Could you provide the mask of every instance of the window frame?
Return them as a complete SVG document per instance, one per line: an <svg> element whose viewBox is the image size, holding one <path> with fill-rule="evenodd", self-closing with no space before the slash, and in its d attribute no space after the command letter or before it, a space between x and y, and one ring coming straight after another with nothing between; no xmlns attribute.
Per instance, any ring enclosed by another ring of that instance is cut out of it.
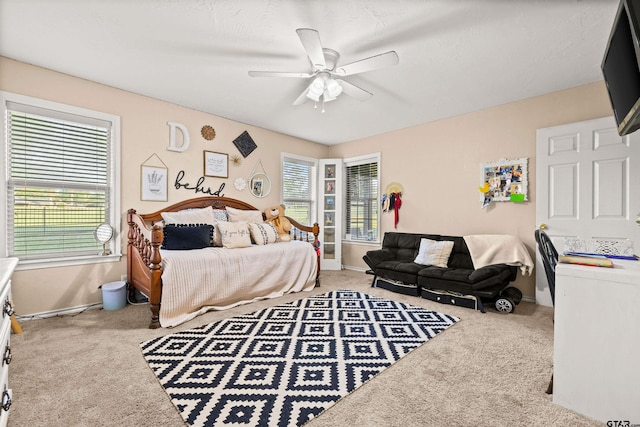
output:
<svg viewBox="0 0 640 427"><path fill-rule="evenodd" d="M344 222L342 230L343 243L370 245L379 245L381 241L381 210L379 204L377 204L376 221L377 225L376 236L371 240L352 239L351 235L346 232L349 221L348 210L348 180L347 168L365 164L377 163L377 187L376 204L380 199L380 185L381 157L380 152L369 154L343 159L343 168L344 204L343 210Z"/></svg>
<svg viewBox="0 0 640 427"><path fill-rule="evenodd" d="M68 114L106 121L111 123L111 139L110 166L111 174L109 184L110 189L109 206L110 213L108 220L114 231L112 239L109 244L112 251L112 255L87 255L72 257L60 257L52 256L48 258L20 260L15 270L22 270L91 264L120 261L122 256L120 240L121 236L120 203L121 194L120 181L120 147L121 143L120 130L120 117L115 115L18 94L4 91L0 91L0 106L2 113L2 120L0 120L0 132L2 136L2 142L0 146L0 159L5 167L0 175L0 205L4 208L0 209L0 257L6 257L8 253L8 242L9 222L7 216L7 206L9 198L8 189L8 165L10 161L8 149L8 131L7 127L8 115L7 103L14 103L44 109L51 110L53 118L57 114Z"/></svg>
<svg viewBox="0 0 640 427"><path fill-rule="evenodd" d="M284 187L285 183L284 174L284 162L289 161L293 162L297 161L311 164L310 185L310 224L302 224L310 226L318 222L317 216L318 196L317 186L318 180L318 166L319 160L317 159L290 153L282 152L281 155L281 186L280 197L281 203L285 204L286 208L286 202L284 198Z"/></svg>

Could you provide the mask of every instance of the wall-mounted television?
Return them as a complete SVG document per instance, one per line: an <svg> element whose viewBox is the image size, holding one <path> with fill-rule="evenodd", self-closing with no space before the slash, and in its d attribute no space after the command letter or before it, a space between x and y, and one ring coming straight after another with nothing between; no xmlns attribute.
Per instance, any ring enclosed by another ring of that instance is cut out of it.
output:
<svg viewBox="0 0 640 427"><path fill-rule="evenodd" d="M636 131L640 126L640 47L639 42L640 28L639 24L640 0L621 0L613 24L601 66L604 78L617 124L618 133L622 136Z"/></svg>

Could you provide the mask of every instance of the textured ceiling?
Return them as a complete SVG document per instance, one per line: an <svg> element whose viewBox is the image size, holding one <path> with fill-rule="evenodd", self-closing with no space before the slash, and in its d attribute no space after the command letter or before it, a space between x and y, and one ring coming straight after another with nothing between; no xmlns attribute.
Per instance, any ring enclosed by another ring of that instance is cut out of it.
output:
<svg viewBox="0 0 640 427"><path fill-rule="evenodd" d="M307 0L224 0L0 0L0 55L249 124L329 145L353 140L601 80L600 64L619 0ZM340 52L340 65L394 49L399 54L399 65L344 78L374 95L362 102L343 94L326 105L324 114L311 101L299 106L291 105L309 83L306 79L248 77L249 70L310 72L311 67L295 29L305 27L319 30L322 45Z"/></svg>

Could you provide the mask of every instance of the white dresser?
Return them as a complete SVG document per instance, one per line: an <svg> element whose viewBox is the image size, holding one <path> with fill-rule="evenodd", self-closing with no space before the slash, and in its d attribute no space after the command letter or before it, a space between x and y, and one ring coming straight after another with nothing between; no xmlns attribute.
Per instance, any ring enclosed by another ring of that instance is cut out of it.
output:
<svg viewBox="0 0 640 427"><path fill-rule="evenodd" d="M11 390L8 383L9 377L9 367L12 357L10 345L11 323L11 317L13 313L13 308L11 304L11 276L18 262L18 258L0 258L0 310L2 310L2 317L0 321L0 357L2 358L0 372L0 391L2 394L0 401L0 427L3 427L7 425L10 406L12 401Z"/></svg>
<svg viewBox="0 0 640 427"><path fill-rule="evenodd" d="M554 367L553 402L600 421L627 421L631 424L640 424L640 261L614 261L614 268L607 268L562 264L558 264L556 271L555 315L554 324Z"/></svg>

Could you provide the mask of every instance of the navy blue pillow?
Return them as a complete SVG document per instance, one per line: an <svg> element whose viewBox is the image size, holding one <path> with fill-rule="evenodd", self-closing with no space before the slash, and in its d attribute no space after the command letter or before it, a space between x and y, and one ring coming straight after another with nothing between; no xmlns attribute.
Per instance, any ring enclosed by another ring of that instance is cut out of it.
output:
<svg viewBox="0 0 640 427"><path fill-rule="evenodd" d="M189 225L179 224L167 224L163 229L163 242L161 248L168 250L184 250L199 249L212 246L213 226L206 224Z"/></svg>

